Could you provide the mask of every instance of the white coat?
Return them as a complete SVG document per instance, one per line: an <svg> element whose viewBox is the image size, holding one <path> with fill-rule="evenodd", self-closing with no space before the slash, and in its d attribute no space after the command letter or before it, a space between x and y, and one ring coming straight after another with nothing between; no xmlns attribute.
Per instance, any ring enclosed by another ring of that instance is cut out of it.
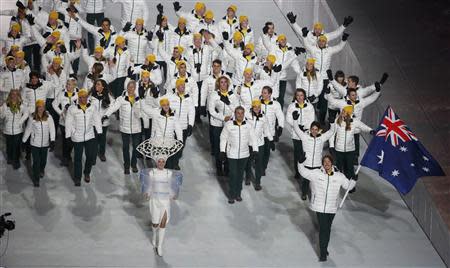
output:
<svg viewBox="0 0 450 268"><path fill-rule="evenodd" d="M64 138L71 138L72 142L85 142L95 138L94 127L98 134L102 134L102 127L100 115L98 113L94 104L90 101L88 101L86 110L84 112L81 108L79 104L71 105L66 115L65 127L66 137Z"/></svg>
<svg viewBox="0 0 450 268"><path fill-rule="evenodd" d="M239 125L236 120L231 121L230 119L225 125L221 133L220 138L220 152L226 152L227 158L234 159L242 159L250 157L250 152L249 147L252 147L253 152L258 152L258 147L257 140L253 134L253 129L250 123L244 120Z"/></svg>
<svg viewBox="0 0 450 268"><path fill-rule="evenodd" d="M55 141L55 128L54 121L49 113L46 121L38 121L33 119L33 113L28 120L26 128L24 134L22 138L22 142L25 143L30 137L30 146L37 147L41 148L50 146L50 141Z"/></svg>
<svg viewBox="0 0 450 268"><path fill-rule="evenodd" d="M128 92L123 95L118 97L115 101L107 110L104 115L108 117L113 113L120 109L119 116L120 114L120 132L127 134L134 134L142 132L142 127L140 119L141 117L141 109L140 98L136 96L134 104L131 103L128 96Z"/></svg>
<svg viewBox="0 0 450 268"><path fill-rule="evenodd" d="M297 134L293 129L294 125L299 125L303 126L304 129L309 129L309 128L311 124L315 119L315 110L312 104L306 101L304 104L303 108L299 105L297 101L295 101L289 105L287 110L286 117L286 122L290 128L292 136L292 139L296 140L300 140L300 138ZM300 117L296 120L294 120L292 114L294 111L298 111Z"/></svg>
<svg viewBox="0 0 450 268"><path fill-rule="evenodd" d="M19 109L17 113L13 113L7 103L3 103L3 104L0 108L0 120L4 120L3 129L3 133L6 135L15 135L19 134L23 132L23 125L28 118L29 113L24 104L21 104Z"/></svg>

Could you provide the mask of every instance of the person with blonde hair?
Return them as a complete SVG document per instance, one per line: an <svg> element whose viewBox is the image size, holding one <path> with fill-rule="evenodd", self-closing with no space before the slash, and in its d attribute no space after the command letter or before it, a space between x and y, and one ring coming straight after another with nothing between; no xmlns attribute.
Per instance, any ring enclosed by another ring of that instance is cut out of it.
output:
<svg viewBox="0 0 450 268"><path fill-rule="evenodd" d="M6 143L6 149L7 163L12 165L14 169L20 168L20 162L21 142L23 130L23 125L28 118L29 113L22 101L21 95L19 89L12 89L9 93L5 103L0 107L0 119L4 121L3 130L3 134L5 135Z"/></svg>
<svg viewBox="0 0 450 268"><path fill-rule="evenodd" d="M34 187L40 187L40 180L44 175L47 161L48 149L50 147L54 148L55 140L55 127L54 122L50 114L45 109L45 100L41 99L38 99L35 104L35 108L34 112L29 119L22 140L23 143L27 142L28 138L30 138L31 151L32 157L32 179Z"/></svg>

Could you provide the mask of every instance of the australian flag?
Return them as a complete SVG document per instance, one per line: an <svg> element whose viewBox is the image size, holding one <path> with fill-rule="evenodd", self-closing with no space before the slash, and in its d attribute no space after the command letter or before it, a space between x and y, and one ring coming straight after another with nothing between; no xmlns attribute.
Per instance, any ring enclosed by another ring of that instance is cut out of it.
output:
<svg viewBox="0 0 450 268"><path fill-rule="evenodd" d="M426 176L446 176L438 163L417 139L417 138L399 117L395 113L391 107L388 107L385 112L376 131L376 134L370 143L360 164L369 168L378 171L379 175L394 185L397 190L403 194L408 193L414 186L418 178Z"/></svg>

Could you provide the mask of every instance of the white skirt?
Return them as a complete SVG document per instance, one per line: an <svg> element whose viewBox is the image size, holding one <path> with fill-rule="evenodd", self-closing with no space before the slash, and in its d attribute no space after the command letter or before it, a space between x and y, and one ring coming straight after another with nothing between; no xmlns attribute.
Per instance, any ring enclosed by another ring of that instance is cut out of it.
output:
<svg viewBox="0 0 450 268"><path fill-rule="evenodd" d="M165 211L167 214L167 219L166 224L169 223L170 215L170 200L163 200L155 198L150 198L149 203L149 207L151 218L152 223L155 224L160 224L163 218Z"/></svg>

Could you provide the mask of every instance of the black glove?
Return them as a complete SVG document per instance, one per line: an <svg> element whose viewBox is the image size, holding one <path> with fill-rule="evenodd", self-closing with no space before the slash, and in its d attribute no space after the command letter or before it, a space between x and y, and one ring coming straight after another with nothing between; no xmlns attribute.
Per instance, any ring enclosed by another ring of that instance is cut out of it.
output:
<svg viewBox="0 0 450 268"><path fill-rule="evenodd" d="M26 8L21 1L18 0L16 3L16 6L20 9L26 9Z"/></svg>
<svg viewBox="0 0 450 268"><path fill-rule="evenodd" d="M158 88L155 86L151 88L151 92L153 97L156 98L158 98L159 94Z"/></svg>
<svg viewBox="0 0 450 268"><path fill-rule="evenodd" d="M219 160L222 162L225 162L227 158L226 153L224 152L220 152L219 156Z"/></svg>
<svg viewBox="0 0 450 268"><path fill-rule="evenodd" d="M27 14L25 17L31 26L35 24L34 19L34 18L31 14Z"/></svg>
<svg viewBox="0 0 450 268"><path fill-rule="evenodd" d="M343 26L345 27L349 27L347 26L349 25L353 22L353 18L352 16L348 16L344 18Z"/></svg>
<svg viewBox="0 0 450 268"><path fill-rule="evenodd" d="M229 40L229 33L225 31L223 33L222 31L222 36L224 40Z"/></svg>
<svg viewBox="0 0 450 268"><path fill-rule="evenodd" d="M305 132L305 130L304 125L298 125L301 131Z"/></svg>
<svg viewBox="0 0 450 268"><path fill-rule="evenodd" d="M268 28L269 28L267 24L262 28L263 34L267 34L268 32Z"/></svg>
<svg viewBox="0 0 450 268"><path fill-rule="evenodd" d="M192 135L192 128L194 128L190 125L188 125L187 130L187 135L188 137Z"/></svg>
<svg viewBox="0 0 450 268"><path fill-rule="evenodd" d="M310 95L312 96L307 97L308 101L312 103L316 98L314 95Z"/></svg>
<svg viewBox="0 0 450 268"><path fill-rule="evenodd" d="M55 147L55 141L50 141L50 146L49 144L50 150L53 150Z"/></svg>
<svg viewBox="0 0 450 268"><path fill-rule="evenodd" d="M281 71L282 69L282 65L276 65L273 67L273 71L277 73Z"/></svg>
<svg viewBox="0 0 450 268"><path fill-rule="evenodd" d="M101 121L102 123L109 118L105 115L101 118Z"/></svg>
<svg viewBox="0 0 450 268"><path fill-rule="evenodd" d="M52 47L53 45L49 43L48 42L44 48L43 52L44 54L48 52Z"/></svg>
<svg viewBox="0 0 450 268"><path fill-rule="evenodd" d="M376 134L376 131L375 130L371 130L370 132L369 130L369 134L374 135Z"/></svg>
<svg viewBox="0 0 450 268"><path fill-rule="evenodd" d="M63 23L65 21L65 17L64 14L60 13L59 11L58 14L58 19L62 21Z"/></svg>
<svg viewBox="0 0 450 268"><path fill-rule="evenodd" d="M293 24L296 22L297 15L295 15L291 12L289 12L288 14L287 12L287 17L290 23Z"/></svg>
<svg viewBox="0 0 450 268"><path fill-rule="evenodd" d="M252 151L251 154L251 158L256 161L257 161L258 157L258 151Z"/></svg>
<svg viewBox="0 0 450 268"><path fill-rule="evenodd" d="M156 25L160 26L162 21L163 15L162 14L158 14L157 17L156 21Z"/></svg>
<svg viewBox="0 0 450 268"><path fill-rule="evenodd" d="M201 64L200 63L196 63L195 65L194 63L194 66L196 70L197 73L200 73L201 69Z"/></svg>
<svg viewBox="0 0 450 268"><path fill-rule="evenodd" d="M156 6L159 13L159 14L163 14L163 5L160 3Z"/></svg>
<svg viewBox="0 0 450 268"><path fill-rule="evenodd" d="M347 33L343 33L342 37L342 41L345 41L343 42L347 41L347 40L349 36L349 34Z"/></svg>
<svg viewBox="0 0 450 268"><path fill-rule="evenodd" d="M292 114L292 116L294 120L298 120L299 116L299 113L296 109Z"/></svg>
<svg viewBox="0 0 450 268"><path fill-rule="evenodd" d="M302 33L303 37L306 37L309 31L308 31L307 27L303 27L302 29Z"/></svg>
<svg viewBox="0 0 450 268"><path fill-rule="evenodd" d="M60 52L64 54L65 53L67 53L67 49L66 49L65 45L60 45Z"/></svg>
<svg viewBox="0 0 450 268"><path fill-rule="evenodd" d="M156 33L157 38L158 36L159 41L161 41L161 43L164 39L164 35L162 31L158 30Z"/></svg>
<svg viewBox="0 0 450 268"><path fill-rule="evenodd" d="M173 5L175 12L179 11L181 8L181 6L179 2L177 1L173 3Z"/></svg>
<svg viewBox="0 0 450 268"><path fill-rule="evenodd" d="M329 69L325 72L327 73L327 76L330 82L331 81L333 80L333 74L331 69Z"/></svg>
<svg viewBox="0 0 450 268"><path fill-rule="evenodd" d="M127 22L123 28L124 33L125 32L128 32L131 28L132 25L131 22Z"/></svg>
<svg viewBox="0 0 450 268"><path fill-rule="evenodd" d="M205 117L207 116L206 106L200 106L199 110L200 114L201 115Z"/></svg>
<svg viewBox="0 0 450 268"><path fill-rule="evenodd" d="M222 49L224 49L224 45L223 42L217 45Z"/></svg>
<svg viewBox="0 0 450 268"><path fill-rule="evenodd" d="M301 47L296 47L295 46L294 51L297 56L301 54L301 53L305 53L306 52L305 48Z"/></svg>
<svg viewBox="0 0 450 268"><path fill-rule="evenodd" d="M274 141L270 141L270 144L269 145L271 150L274 151L275 151L275 142Z"/></svg>
<svg viewBox="0 0 450 268"><path fill-rule="evenodd" d="M282 135L283 129L282 127L278 127L276 131L276 136L279 137Z"/></svg>
<svg viewBox="0 0 450 268"><path fill-rule="evenodd" d="M66 104L64 108L65 110L69 110L68 109L70 106L70 104Z"/></svg>
<svg viewBox="0 0 450 268"><path fill-rule="evenodd" d="M133 70L132 70L131 66L130 66L127 71L127 76L130 78L134 78L135 75Z"/></svg>
<svg viewBox="0 0 450 268"><path fill-rule="evenodd" d="M148 31L147 36L146 37L148 41L151 41L153 38L153 32L152 31Z"/></svg>
<svg viewBox="0 0 450 268"><path fill-rule="evenodd" d="M327 94L330 94L331 92L331 90L329 86L326 86L324 91L326 95Z"/></svg>
<svg viewBox="0 0 450 268"><path fill-rule="evenodd" d="M376 92L380 92L381 90L381 86L379 82L375 82L375 84Z"/></svg>
<svg viewBox="0 0 450 268"><path fill-rule="evenodd" d="M302 164L306 159L306 156L304 152L302 152L304 153L300 155L298 161L298 163Z"/></svg>
<svg viewBox="0 0 450 268"><path fill-rule="evenodd" d="M381 80L378 82L382 85L385 83L389 76L388 73L383 73Z"/></svg>

